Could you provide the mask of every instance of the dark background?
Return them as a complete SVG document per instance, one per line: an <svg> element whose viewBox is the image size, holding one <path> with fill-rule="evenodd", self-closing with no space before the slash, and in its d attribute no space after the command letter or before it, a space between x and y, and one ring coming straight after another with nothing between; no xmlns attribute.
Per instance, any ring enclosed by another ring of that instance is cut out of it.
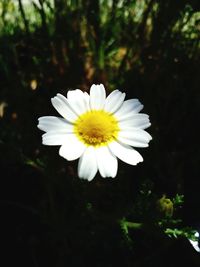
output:
<svg viewBox="0 0 200 267"><path fill-rule="evenodd" d="M200 179L199 175L200 157L198 124L199 120L200 94L199 90L200 80L200 10L199 1L151 0L137 1L131 0L117 1L70 1L66 0L52 1L29 1L35 21L31 20L28 8L22 1L10 1L0 0L1 19L0 24L0 153L1 178L0 183L1 237L2 249L1 266L12 266L13 262L25 266L33 267L48 266L133 266L137 267L152 266L200 266L199 255L190 244L186 237L190 229L200 229L200 202L199 197ZM57 92L66 95L68 90L78 88L87 92L93 83L104 83L108 93L117 88L127 93L127 98L138 98L144 105L144 113L149 114L152 125L148 130L153 138L148 149L138 149L145 161L137 166L130 166L120 162L118 174L115 179L102 179L99 175L90 183L80 180L77 176L77 162L68 162L58 156L58 147L42 146L41 141L42 132L37 129L37 120L40 116L51 115L58 115L51 105L50 100ZM174 203L174 214L169 218L158 210L157 202L164 195L172 201L176 195L184 195L184 203L177 209ZM124 219L144 225L139 229L130 229L127 235L123 230L119 222ZM183 235L176 237L169 237L165 232L166 228L183 228ZM159 222L166 219L167 223L159 227Z"/></svg>

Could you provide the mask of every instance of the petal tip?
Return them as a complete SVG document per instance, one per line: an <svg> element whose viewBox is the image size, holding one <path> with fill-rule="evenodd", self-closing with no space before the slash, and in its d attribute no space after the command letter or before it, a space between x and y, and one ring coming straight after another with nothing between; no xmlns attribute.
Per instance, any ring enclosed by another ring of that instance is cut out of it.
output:
<svg viewBox="0 0 200 267"><path fill-rule="evenodd" d="M54 102L56 97L52 97L51 99L51 103L54 104L53 102Z"/></svg>
<svg viewBox="0 0 200 267"><path fill-rule="evenodd" d="M94 178L95 177L90 177L82 176L79 174L78 176L81 180L85 180L89 182L91 182Z"/></svg>

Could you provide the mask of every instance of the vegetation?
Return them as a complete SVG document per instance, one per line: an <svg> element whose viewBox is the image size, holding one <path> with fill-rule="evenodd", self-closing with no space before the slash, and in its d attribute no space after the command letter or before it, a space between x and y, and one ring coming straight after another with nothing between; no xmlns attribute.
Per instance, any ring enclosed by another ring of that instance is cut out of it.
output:
<svg viewBox="0 0 200 267"><path fill-rule="evenodd" d="M200 104L199 84L200 48L199 36L200 30L200 8L198 0L137 0L28 0L0 0L0 117L1 183L0 188L1 220L3 224L1 236L3 246L6 250L8 267L13 259L24 266L93 266L102 267L115 266L177 266L185 264L189 266L199 266L199 257L187 239L194 238L194 230L198 230L200 219L199 211L200 205L198 194L199 184L199 134L196 129ZM128 98L138 98L144 105L144 112L150 115L152 125L149 131L153 138L148 149L140 151L144 158L144 162L135 167L128 166L120 162L118 175L114 180L97 177L90 184L77 178L77 162L68 162L58 156L57 147L44 147L41 143L41 132L36 128L38 116L55 115L49 99L59 92L65 94L70 89L79 88L87 92L93 83L103 83L108 91L118 88L125 92Z"/></svg>

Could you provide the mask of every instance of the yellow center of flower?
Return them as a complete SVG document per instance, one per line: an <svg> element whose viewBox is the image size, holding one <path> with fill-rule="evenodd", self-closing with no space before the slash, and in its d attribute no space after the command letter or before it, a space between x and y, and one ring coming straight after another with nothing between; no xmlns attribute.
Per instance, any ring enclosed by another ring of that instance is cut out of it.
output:
<svg viewBox="0 0 200 267"><path fill-rule="evenodd" d="M79 117L75 122L74 127L74 131L78 138L87 145L90 146L102 146L106 145L110 142L117 138L118 132L119 132L119 128L118 123L115 117L111 114L105 111L101 110L94 110L85 113L79 116Z"/></svg>

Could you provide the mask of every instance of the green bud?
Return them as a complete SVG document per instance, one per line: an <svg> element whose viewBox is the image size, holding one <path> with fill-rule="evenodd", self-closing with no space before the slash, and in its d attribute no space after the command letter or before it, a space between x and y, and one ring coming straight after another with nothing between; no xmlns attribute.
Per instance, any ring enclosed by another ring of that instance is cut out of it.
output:
<svg viewBox="0 0 200 267"><path fill-rule="evenodd" d="M162 198L161 197L158 201L158 207L159 211L165 215L167 217L172 217L174 208L173 206L173 202L168 198L167 199L165 195L163 195Z"/></svg>

